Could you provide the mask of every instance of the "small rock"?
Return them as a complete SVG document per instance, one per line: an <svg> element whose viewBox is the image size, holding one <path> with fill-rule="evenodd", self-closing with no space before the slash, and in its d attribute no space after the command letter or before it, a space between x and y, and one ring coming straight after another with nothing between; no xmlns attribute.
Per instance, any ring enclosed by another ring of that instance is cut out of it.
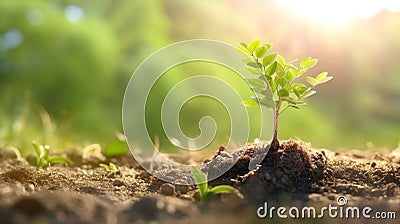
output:
<svg viewBox="0 0 400 224"><path fill-rule="evenodd" d="M201 196L199 191L196 191L194 195L193 194L193 198L196 200L194 201L201 201Z"/></svg>
<svg viewBox="0 0 400 224"><path fill-rule="evenodd" d="M189 190L189 186L187 185L176 185L175 188L176 191L182 194L186 194Z"/></svg>
<svg viewBox="0 0 400 224"><path fill-rule="evenodd" d="M382 174L381 170L377 169L372 173L376 176L381 176Z"/></svg>
<svg viewBox="0 0 400 224"><path fill-rule="evenodd" d="M387 197L391 197L395 196L396 188L398 186L394 183L390 183L386 185L385 189L385 193Z"/></svg>
<svg viewBox="0 0 400 224"><path fill-rule="evenodd" d="M117 179L113 181L113 185L116 186L124 186L125 185L124 182L123 182L120 180Z"/></svg>
<svg viewBox="0 0 400 224"><path fill-rule="evenodd" d="M33 192L35 189L35 188L33 184L27 184L25 187L25 191L29 192Z"/></svg>
<svg viewBox="0 0 400 224"><path fill-rule="evenodd" d="M151 178L149 173L145 171L143 171L138 175L137 176L137 177L145 181L149 181Z"/></svg>
<svg viewBox="0 0 400 224"><path fill-rule="evenodd" d="M189 200L189 201L192 200L190 196L186 194L183 194L179 196L180 199Z"/></svg>
<svg viewBox="0 0 400 224"><path fill-rule="evenodd" d="M19 153L17 149L14 149L17 151L15 151L11 149L1 149L0 147L0 158L1 160L12 159L17 159L18 157L17 153Z"/></svg>
<svg viewBox="0 0 400 224"><path fill-rule="evenodd" d="M273 180L272 179L271 175L267 172L265 172L264 175L265 180L269 181Z"/></svg>
<svg viewBox="0 0 400 224"><path fill-rule="evenodd" d="M26 159L30 165L36 166L37 160L35 156L31 154L27 156Z"/></svg>
<svg viewBox="0 0 400 224"><path fill-rule="evenodd" d="M373 168L377 165L376 162L372 162L370 166Z"/></svg>
<svg viewBox="0 0 400 224"><path fill-rule="evenodd" d="M161 193L165 195L173 195L175 191L175 186L169 183L164 183L161 188Z"/></svg>
<svg viewBox="0 0 400 224"><path fill-rule="evenodd" d="M381 196L383 192L379 189L372 189L370 193L371 193L372 196L377 196L375 197Z"/></svg>

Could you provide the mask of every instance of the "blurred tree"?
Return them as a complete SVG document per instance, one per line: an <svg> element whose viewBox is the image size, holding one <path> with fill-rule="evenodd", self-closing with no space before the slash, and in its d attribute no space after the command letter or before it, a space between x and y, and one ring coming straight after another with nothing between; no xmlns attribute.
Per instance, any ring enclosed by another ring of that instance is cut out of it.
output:
<svg viewBox="0 0 400 224"><path fill-rule="evenodd" d="M42 0L22 1L0 1L0 60L0 101L6 91L21 96L27 91L31 93L33 101L44 107L55 120L66 119L66 123L73 121L70 126L74 132L80 129L84 130L92 136L104 132L111 136L115 128L119 126L122 97L126 83L136 65L147 55L166 43L165 29L166 25L162 12L159 1L115 1L71 1L67 0L49 1Z"/></svg>

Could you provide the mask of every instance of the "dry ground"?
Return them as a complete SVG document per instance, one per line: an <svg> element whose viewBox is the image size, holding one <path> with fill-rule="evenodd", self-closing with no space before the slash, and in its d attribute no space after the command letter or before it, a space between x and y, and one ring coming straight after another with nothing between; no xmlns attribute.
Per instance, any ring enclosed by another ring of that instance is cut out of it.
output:
<svg viewBox="0 0 400 224"><path fill-rule="evenodd" d="M245 150L240 152L240 159L229 171L219 178L210 182L211 185L228 184L233 186L239 191L233 194L217 195L202 203L198 201L197 186L173 185L159 180L150 175L138 165L130 154L117 158L103 158L99 156L84 156L75 150L68 151L65 155L73 160L71 166L55 165L47 169L38 169L34 166L35 162L33 157L19 158L10 150L0 149L0 223L181 223L266 223L270 217L262 219L256 216L257 208L267 202L270 207L313 206L317 208L330 205L338 206L336 199L340 196L346 196L348 202L345 206L371 207L374 211L394 211L398 219L330 219L326 213L323 219L280 219L274 214L273 221L288 222L310 222L333 223L349 221L356 223L363 222L398 223L400 216L400 148L391 152L380 153L370 152L335 152L325 149L315 149L303 142L296 140L283 141L277 152L270 153L257 169L249 171L248 165L254 153L258 153L256 144L248 144ZM119 170L106 170L97 165L101 163L114 162ZM224 163L224 158L220 151L216 156Z"/></svg>

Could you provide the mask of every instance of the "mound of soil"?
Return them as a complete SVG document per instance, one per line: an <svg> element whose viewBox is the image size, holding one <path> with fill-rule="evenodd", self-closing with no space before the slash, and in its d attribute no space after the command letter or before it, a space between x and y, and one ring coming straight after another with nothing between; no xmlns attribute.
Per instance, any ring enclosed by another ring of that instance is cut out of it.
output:
<svg viewBox="0 0 400 224"><path fill-rule="evenodd" d="M345 196L347 200L346 206L368 206L377 211L395 211L399 217L400 193L400 148L389 153L361 152L333 152L326 149L315 149L303 142L293 139L281 142L279 149L268 154L261 164L251 171L248 168L254 154L260 153L260 144L249 143L244 150L229 155L222 148L215 154L218 164L207 162L205 169L224 165L225 161L235 156L240 156L238 162L225 174L209 183L213 186L224 184L233 185L238 191L231 194L216 195L204 202L199 202L197 186L175 185L160 180L150 175L138 165L130 154L115 158L106 158L101 155L83 155L75 150L68 151L66 156L74 162L69 165L55 165L46 169L36 169L33 157L21 158L5 149L0 149L0 223L141 223L145 222L160 223L264 223L268 220L257 217L257 209L267 201L269 205L290 207L312 206L321 207L330 204L338 206L338 196ZM119 170L109 170L99 167L99 163L115 163ZM334 223L342 220L324 218L324 222ZM396 219L386 220L395 223ZM376 218L367 221L378 221Z"/></svg>

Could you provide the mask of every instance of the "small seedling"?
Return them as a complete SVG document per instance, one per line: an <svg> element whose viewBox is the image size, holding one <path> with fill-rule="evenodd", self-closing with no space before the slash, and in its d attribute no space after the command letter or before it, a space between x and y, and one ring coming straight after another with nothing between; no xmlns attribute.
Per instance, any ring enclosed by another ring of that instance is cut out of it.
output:
<svg viewBox="0 0 400 224"><path fill-rule="evenodd" d="M274 112L274 128L273 137L270 149L275 150L279 149L278 130L278 118L283 112L289 108L293 108L297 109L306 104L303 100L317 93L314 87L329 81L334 77L328 76L328 72L322 72L315 77L305 76L309 86L302 83L295 83L296 80L317 64L318 60L308 57L301 60L298 67L292 63L287 63L282 56L277 53L268 53L272 47L272 43L261 44L260 40L255 40L249 44L239 43L236 49L247 57L242 61L246 63L246 69L257 76L247 80L255 93L255 96L248 100L243 101L244 106L262 106L268 108L273 108Z"/></svg>
<svg viewBox="0 0 400 224"><path fill-rule="evenodd" d="M208 185L207 178L206 174L205 174L198 168L194 166L192 166L192 173L200 192L200 199L201 201L205 201L208 197L215 194L224 193L230 193L236 191L234 190L236 189L231 186L227 185L222 185L210 188Z"/></svg>
<svg viewBox="0 0 400 224"><path fill-rule="evenodd" d="M113 163L111 161L108 165L103 163L101 163L98 165L106 170L115 171L119 170L118 169L117 166Z"/></svg>
<svg viewBox="0 0 400 224"><path fill-rule="evenodd" d="M50 150L50 146L46 145L38 145L37 143L33 142L32 142L35 152L37 161L36 166L38 168L46 168L55 163L69 163L72 161L71 160L65 157L57 156L53 157L49 157Z"/></svg>

